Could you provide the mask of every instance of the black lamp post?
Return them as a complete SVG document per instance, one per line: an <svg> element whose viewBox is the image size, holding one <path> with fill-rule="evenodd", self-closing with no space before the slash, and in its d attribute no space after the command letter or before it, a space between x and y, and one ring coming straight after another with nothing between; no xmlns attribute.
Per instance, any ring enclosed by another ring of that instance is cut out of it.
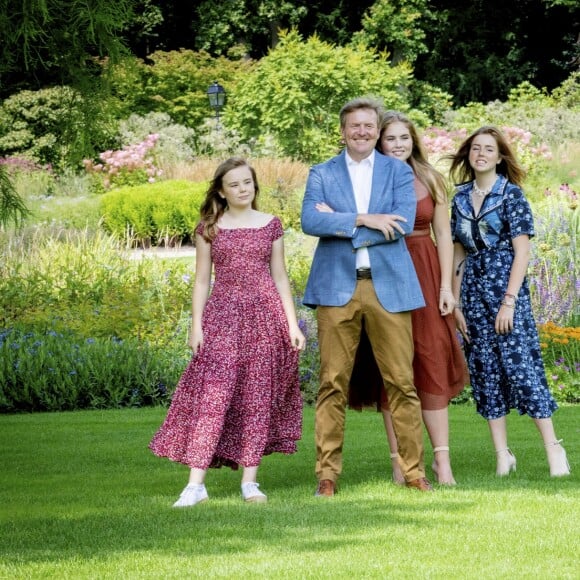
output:
<svg viewBox="0 0 580 580"><path fill-rule="evenodd" d="M207 94L209 101L209 106L214 110L218 128L219 128L220 111L224 107L226 99L226 92L224 88L218 83L214 81L207 90Z"/></svg>

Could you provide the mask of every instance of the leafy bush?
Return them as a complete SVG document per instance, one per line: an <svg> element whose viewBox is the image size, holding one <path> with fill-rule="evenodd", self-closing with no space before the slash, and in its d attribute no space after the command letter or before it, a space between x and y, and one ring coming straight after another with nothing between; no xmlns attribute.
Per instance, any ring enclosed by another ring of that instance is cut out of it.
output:
<svg viewBox="0 0 580 580"><path fill-rule="evenodd" d="M0 412L33 411L58 411L88 408L108 408L131 407L165 403L170 395L168 384L172 389L187 362L184 349L169 356L166 348L152 347L148 342L136 339L81 338L71 333L29 331L18 327L0 332Z"/></svg>
<svg viewBox="0 0 580 580"><path fill-rule="evenodd" d="M564 326L574 326L578 324L580 314L580 297L578 293L578 263L577 259L578 237L580 230L580 220L578 214L578 195L566 185L562 185L559 191L553 192L549 189L545 189L543 201L535 204L534 212L536 235L532 248L532 256L530 261L529 276L532 303L538 323L554 323Z"/></svg>
<svg viewBox="0 0 580 580"><path fill-rule="evenodd" d="M63 138L70 126L81 123L80 110L80 96L68 87L57 87L38 91L22 91L8 98L2 103L0 117L0 154L7 156L22 155L40 164L61 165L67 157L67 140Z"/></svg>
<svg viewBox="0 0 580 580"><path fill-rule="evenodd" d="M336 47L312 37L305 42L296 31L282 33L278 45L232 88L230 105L224 110L225 126L239 132L242 141L250 145L255 156L259 156L267 135L272 138L285 156L308 162L320 161L335 153L339 145L338 111L347 100L363 95L373 95L384 100L390 108L409 108L406 98L398 88L406 84L412 74L407 64L391 67L386 55L351 47Z"/></svg>
<svg viewBox="0 0 580 580"><path fill-rule="evenodd" d="M531 145L539 146L543 143L553 147L563 142L580 140L580 107L576 104L580 90L576 79L576 83L568 82L550 95L538 89L526 81L511 90L507 102L493 101L487 104L479 103L472 103L446 114L444 125L449 129L467 128L468 133L482 125L511 126L520 127L531 133Z"/></svg>
<svg viewBox="0 0 580 580"><path fill-rule="evenodd" d="M285 234L285 243L286 263L293 292L295 296L303 296L317 239L313 237L305 235L299 230L289 229Z"/></svg>
<svg viewBox="0 0 580 580"><path fill-rule="evenodd" d="M83 164L88 174L94 176L94 190L98 193L107 190L125 186L136 185L144 183L153 183L163 173L155 166L155 159L152 150L155 146L158 139L158 134L151 134L146 136L143 141L125 146L120 150L113 151L109 150L104 152L99 155L100 162L95 163L89 159L84 159Z"/></svg>
<svg viewBox="0 0 580 580"><path fill-rule="evenodd" d="M103 228L118 239L145 246L154 245L161 243L172 246L191 239L192 234L199 219L199 208L203 200L207 187L207 183L194 183L182 180L169 180L141 186L119 188L107 193L102 198Z"/></svg>
<svg viewBox="0 0 580 580"><path fill-rule="evenodd" d="M306 344L304 350L300 353L299 366L300 385L303 401L309 405L315 404L319 386L320 358L318 341L316 311L298 304L296 308L299 325L306 339Z"/></svg>
<svg viewBox="0 0 580 580"><path fill-rule="evenodd" d="M153 112L142 116L134 114L119 123L119 133L122 145L126 146L145 141L151 135L156 135L155 152L155 160L159 166L193 160L195 153L195 130L175 123L167 113Z"/></svg>
<svg viewBox="0 0 580 580"><path fill-rule="evenodd" d="M167 113L174 123L197 130L206 118L213 115L206 92L211 83L218 80L230 94L239 79L243 78L254 65L252 61L239 59L231 60L224 57L214 58L204 51L196 52L184 49L177 51L156 51L148 56L149 65L129 59L120 64L111 67L109 71L118 118L126 118L133 114L144 116L152 112Z"/></svg>
<svg viewBox="0 0 580 580"><path fill-rule="evenodd" d="M14 238L2 248L3 259L0 263L0 328L8 329L18 324L37 331L53 330L59 333L71 332L81 338L114 338L123 340L137 338L160 346L171 344L181 330L179 325L183 315L189 312L194 275L192 261L164 260L147 258L137 259L125 252L117 241L101 232L94 234L85 231L45 237L39 231L33 240Z"/></svg>
<svg viewBox="0 0 580 580"><path fill-rule="evenodd" d="M555 398L558 402L573 403L580 403L580 327L560 327L552 322L548 322L539 326L541 344L544 361L546 367L548 383Z"/></svg>
<svg viewBox="0 0 580 580"><path fill-rule="evenodd" d="M21 91L4 100L0 108L0 156L22 156L42 165L50 165L58 174L68 169L75 168L84 155L93 151L93 144L106 145L111 142L111 132L109 112L105 106L97 110L94 104L83 98L70 87L62 86L32 91Z"/></svg>

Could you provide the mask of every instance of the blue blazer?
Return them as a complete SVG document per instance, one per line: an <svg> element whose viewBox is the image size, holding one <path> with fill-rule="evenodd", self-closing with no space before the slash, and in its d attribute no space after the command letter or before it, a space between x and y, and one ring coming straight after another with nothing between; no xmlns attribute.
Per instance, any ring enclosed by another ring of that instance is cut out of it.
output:
<svg viewBox="0 0 580 580"><path fill-rule="evenodd" d="M319 238L306 287L303 303L308 306L342 306L348 303L352 297L356 286L356 249L363 247L368 248L374 288L381 305L390 312L408 311L425 305L418 279L403 236L396 231L396 239L388 242L382 232L365 227L356 227L357 208L344 152L326 162L312 167L309 173L302 208L301 221L303 232ZM416 210L416 197L414 189L414 176L409 164L376 152L373 170L372 187L368 213L397 214L406 218L407 222L399 222L407 235L413 230ZM315 205L323 201L333 209L334 213L317 212Z"/></svg>

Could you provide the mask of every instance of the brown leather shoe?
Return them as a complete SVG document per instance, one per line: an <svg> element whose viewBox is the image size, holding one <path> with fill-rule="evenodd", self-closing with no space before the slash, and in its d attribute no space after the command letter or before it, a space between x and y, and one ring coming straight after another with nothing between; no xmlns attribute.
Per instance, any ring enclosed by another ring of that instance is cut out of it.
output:
<svg viewBox="0 0 580 580"><path fill-rule="evenodd" d="M406 482L406 486L412 488L425 492L430 491L434 491L432 484L424 477L420 478Z"/></svg>
<svg viewBox="0 0 580 580"><path fill-rule="evenodd" d="M315 493L315 497L331 497L335 495L336 491L336 483L328 479L324 479L319 481L318 487Z"/></svg>

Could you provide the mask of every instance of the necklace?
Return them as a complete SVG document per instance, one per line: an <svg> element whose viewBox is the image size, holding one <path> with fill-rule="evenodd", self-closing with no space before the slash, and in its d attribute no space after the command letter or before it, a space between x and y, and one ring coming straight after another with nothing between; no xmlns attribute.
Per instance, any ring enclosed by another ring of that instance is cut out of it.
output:
<svg viewBox="0 0 580 580"><path fill-rule="evenodd" d="M483 189L481 189L478 187L476 182L474 180L473 185L473 194L480 198L484 198L491 190L492 188L491 186L487 188Z"/></svg>

